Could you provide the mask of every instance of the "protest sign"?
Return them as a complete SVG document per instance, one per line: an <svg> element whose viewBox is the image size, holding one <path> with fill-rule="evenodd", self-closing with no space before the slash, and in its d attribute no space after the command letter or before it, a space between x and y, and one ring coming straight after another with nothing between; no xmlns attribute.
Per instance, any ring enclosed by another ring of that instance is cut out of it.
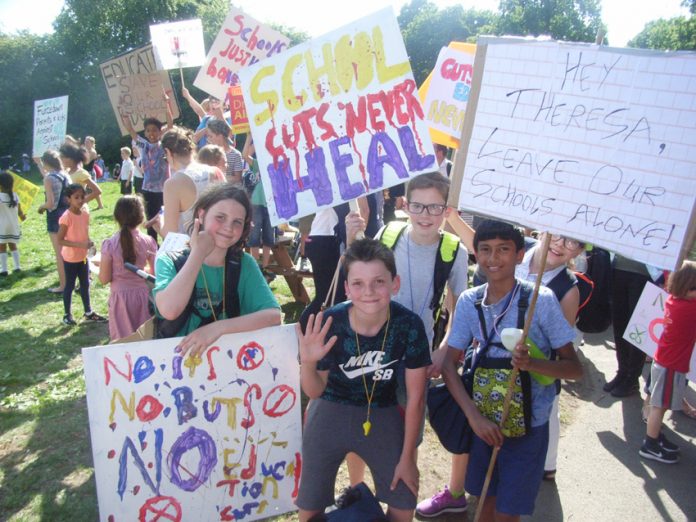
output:
<svg viewBox="0 0 696 522"><path fill-rule="evenodd" d="M143 131L143 120L148 117L154 117L163 122L167 120L166 105L163 98L163 90L168 93L174 120L180 116L179 108L175 98L172 94L173 89L168 72L158 72L151 43L141 47L118 56L100 65L102 75L112 107L122 135L128 134L119 114L119 106L123 107L135 131Z"/></svg>
<svg viewBox="0 0 696 522"><path fill-rule="evenodd" d="M164 70L198 66L202 65L205 60L205 52L201 19L193 19L162 24L150 25L150 32L157 69Z"/></svg>
<svg viewBox="0 0 696 522"><path fill-rule="evenodd" d="M268 26L262 24L235 7L231 7L218 35L212 45L194 82L195 86L222 100L227 93L228 87L239 84L239 78L236 73L242 68L283 52L290 44L290 39Z"/></svg>
<svg viewBox="0 0 696 522"><path fill-rule="evenodd" d="M34 108L33 143L33 157L41 156L46 150L53 149L58 149L63 143L66 134L68 110L68 95L54 98L34 101Z"/></svg>
<svg viewBox="0 0 696 522"><path fill-rule="evenodd" d="M657 344L664 329L664 304L670 294L652 283L647 282L631 317L627 327L623 334L623 338L651 357L653 357L657 348ZM696 378L696 349L692 355L689 372L686 377L693 382Z"/></svg>
<svg viewBox="0 0 696 522"><path fill-rule="evenodd" d="M36 195L41 189L40 187L23 178L18 174L12 171L8 171L12 176L14 180L13 185L13 191L18 195L21 207L24 213L27 213Z"/></svg>
<svg viewBox="0 0 696 522"><path fill-rule="evenodd" d="M238 134L250 131L250 129L248 117L244 103L241 87L237 85L229 88L230 116L232 124L231 123L232 134Z"/></svg>
<svg viewBox="0 0 696 522"><path fill-rule="evenodd" d="M419 97L423 105L426 121L429 127L432 141L453 148L458 148L463 125L466 108L470 91L476 45L459 42L451 42L448 47L443 47L440 52L434 69L428 76L419 90Z"/></svg>
<svg viewBox="0 0 696 522"><path fill-rule="evenodd" d="M505 39L480 39L477 48L473 85L465 120L461 148L453 169L454 178L451 202L463 209L584 240L660 268L674 268L684 255L695 206L696 178L693 174L696 154L696 59L695 53L670 53L600 47L591 45L553 42L522 42Z"/></svg>
<svg viewBox="0 0 696 522"><path fill-rule="evenodd" d="M432 170L435 161L415 83L398 25L390 7L330 33L239 71L244 99L250 122L271 222L275 224L303 216L406 181L411 177Z"/></svg>
<svg viewBox="0 0 696 522"><path fill-rule="evenodd" d="M83 349L89 419L100 515L100 520L257 520L293 510L301 466L301 424L298 362L294 324L223 336L200 356L182 358L175 349L181 338L136 342ZM149 518L158 512L160 518Z"/></svg>

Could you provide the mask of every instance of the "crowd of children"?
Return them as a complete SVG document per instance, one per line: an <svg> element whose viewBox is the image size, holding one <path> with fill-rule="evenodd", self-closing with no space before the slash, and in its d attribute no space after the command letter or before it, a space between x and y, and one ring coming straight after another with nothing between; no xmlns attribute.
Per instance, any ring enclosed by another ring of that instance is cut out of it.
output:
<svg viewBox="0 0 696 522"><path fill-rule="evenodd" d="M409 222L390 221L380 228L380 198L362 202L371 219L337 208L318 213L306 243L315 271L317 295L298 326L302 389L309 398L303 436L303 464L297 503L302 521L312 520L333 504L338 466L347 459L351 485L360 484L369 466L378 498L388 505L387 519L399 521L467 510L465 493L480 496L492 454L498 458L483 506L483 520L516 520L532 513L542 479L554 480L559 433L558 400L561 379L579 379L584 371L577 355L579 336L574 324L583 299L570 265L586 249L583 243L556 234L548 238L548 253L512 224L489 220L478 222L475 231L448 206L449 172L443 159L440 170L416 177L407 184L403 207ZM127 337L154 316L154 337L181 336L180 353L199 355L222 335L281 324L280 308L267 282L273 278L267 270L274 240L261 183L243 185L242 169L258 174L252 141L248 135L242 154L235 149L221 110L215 102L213 110L201 110L200 142L190 132L148 117L142 138L123 117L134 148L121 148L120 197L113 211L118 230L100 244L99 281L110 286L108 331L113 342ZM46 200L38 209L47 215L47 227L56 255L59 286L51 291L63 295L65 325L75 325L70 303L77 279L86 321L106 321L91 308L88 252L96 240L89 235L89 200L100 200L101 190L84 167L96 160L93 140L86 149L69 142L36 160L44 177ZM679 460L679 449L660 430L665 410L682 408L689 360L696 340L696 263L688 262L668 277L665 328L652 364L646 437L639 456L669 464ZM453 455L449 484L431 498L419 500L418 447L423 435L428 379L440 375L473 431L470 444L462 454ZM0 173L0 277L8 276L8 248L19 271L19 220L25 219L10 173ZM618 374L604 389L620 398L635 392L642 359L617 343ZM640 272L627 260L619 260L618 277L628 296L639 294L650 272ZM506 330L524 328L534 279L543 272L527 341L505 345ZM186 250L157 255L157 239L171 232L187 233L191 240ZM501 425L504 392L512 379L515 391L509 416ZM474 389L467 390L461 376L461 362L468 359ZM477 261L476 285L468 290L470 251ZM154 290L135 270L157 275ZM337 303L328 298L332 281L340 286ZM632 307L629 302L616 312L622 322ZM444 231L446 221L457 233Z"/></svg>

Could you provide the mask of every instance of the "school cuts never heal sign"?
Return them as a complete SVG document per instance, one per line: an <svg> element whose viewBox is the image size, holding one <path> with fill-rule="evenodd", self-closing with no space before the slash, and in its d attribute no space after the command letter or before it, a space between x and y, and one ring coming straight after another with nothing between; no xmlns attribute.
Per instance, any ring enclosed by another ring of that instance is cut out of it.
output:
<svg viewBox="0 0 696 522"><path fill-rule="evenodd" d="M462 138L467 147L452 171L460 184L458 207L583 240L661 268L673 268L684 253L696 196L696 54L614 49L591 45L553 42L523 42L506 39L479 39L472 92L478 93L476 101L470 99Z"/></svg>
<svg viewBox="0 0 696 522"><path fill-rule="evenodd" d="M50 149L58 149L62 144L66 134L68 110L68 96L59 97L34 101L33 149L33 156L36 157L40 156L46 151Z"/></svg>
<svg viewBox="0 0 696 522"><path fill-rule="evenodd" d="M87 348L83 352L91 437L101 521L138 520L257 520L293 510L301 466L301 421L297 343L293 324L222 337L198 358L180 356L176 350L178 338Z"/></svg>
<svg viewBox="0 0 696 522"><path fill-rule="evenodd" d="M631 317L627 327L623 334L623 338L651 357L655 354L660 337L664 329L665 319L665 302L669 296L667 292L654 284L647 282ZM690 363L690 369L687 376L692 382L696 380L696 350L693 351Z"/></svg>
<svg viewBox="0 0 696 522"><path fill-rule="evenodd" d="M406 181L411 177L432 170L435 160L416 86L398 25L392 10L388 8L239 71L241 83L272 223L285 222Z"/></svg>

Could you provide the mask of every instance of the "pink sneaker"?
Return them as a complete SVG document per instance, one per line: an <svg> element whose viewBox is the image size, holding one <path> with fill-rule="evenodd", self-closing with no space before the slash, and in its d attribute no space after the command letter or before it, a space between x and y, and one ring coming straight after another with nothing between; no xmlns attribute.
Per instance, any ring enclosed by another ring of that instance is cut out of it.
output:
<svg viewBox="0 0 696 522"><path fill-rule="evenodd" d="M449 512L454 513L467 511L467 503L465 495L455 499L446 485L443 490L435 494L434 496L419 503L416 508L416 513L420 516L428 518L437 516L441 514Z"/></svg>

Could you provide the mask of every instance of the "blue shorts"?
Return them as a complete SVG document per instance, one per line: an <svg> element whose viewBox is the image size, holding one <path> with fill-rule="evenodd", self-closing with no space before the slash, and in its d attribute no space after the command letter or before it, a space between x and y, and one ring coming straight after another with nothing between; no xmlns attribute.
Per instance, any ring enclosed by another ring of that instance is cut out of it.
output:
<svg viewBox="0 0 696 522"><path fill-rule="evenodd" d="M50 233L57 233L59 230L59 220L63 213L65 212L66 208L57 207L55 210L46 212L47 226L47 231Z"/></svg>
<svg viewBox="0 0 696 522"><path fill-rule="evenodd" d="M275 246L275 236L274 227L271 226L270 219L267 207L262 205L252 205L252 225L250 233L248 246L252 247L269 246Z"/></svg>
<svg viewBox="0 0 696 522"><path fill-rule="evenodd" d="M499 452L487 495L496 498L496 511L510 515L533 515L534 505L542 479L549 437L548 423L531 429L526 436L515 438L505 438L504 443ZM480 496L487 472L492 452L492 448L474 434L468 464L465 488L468 493L475 496Z"/></svg>

